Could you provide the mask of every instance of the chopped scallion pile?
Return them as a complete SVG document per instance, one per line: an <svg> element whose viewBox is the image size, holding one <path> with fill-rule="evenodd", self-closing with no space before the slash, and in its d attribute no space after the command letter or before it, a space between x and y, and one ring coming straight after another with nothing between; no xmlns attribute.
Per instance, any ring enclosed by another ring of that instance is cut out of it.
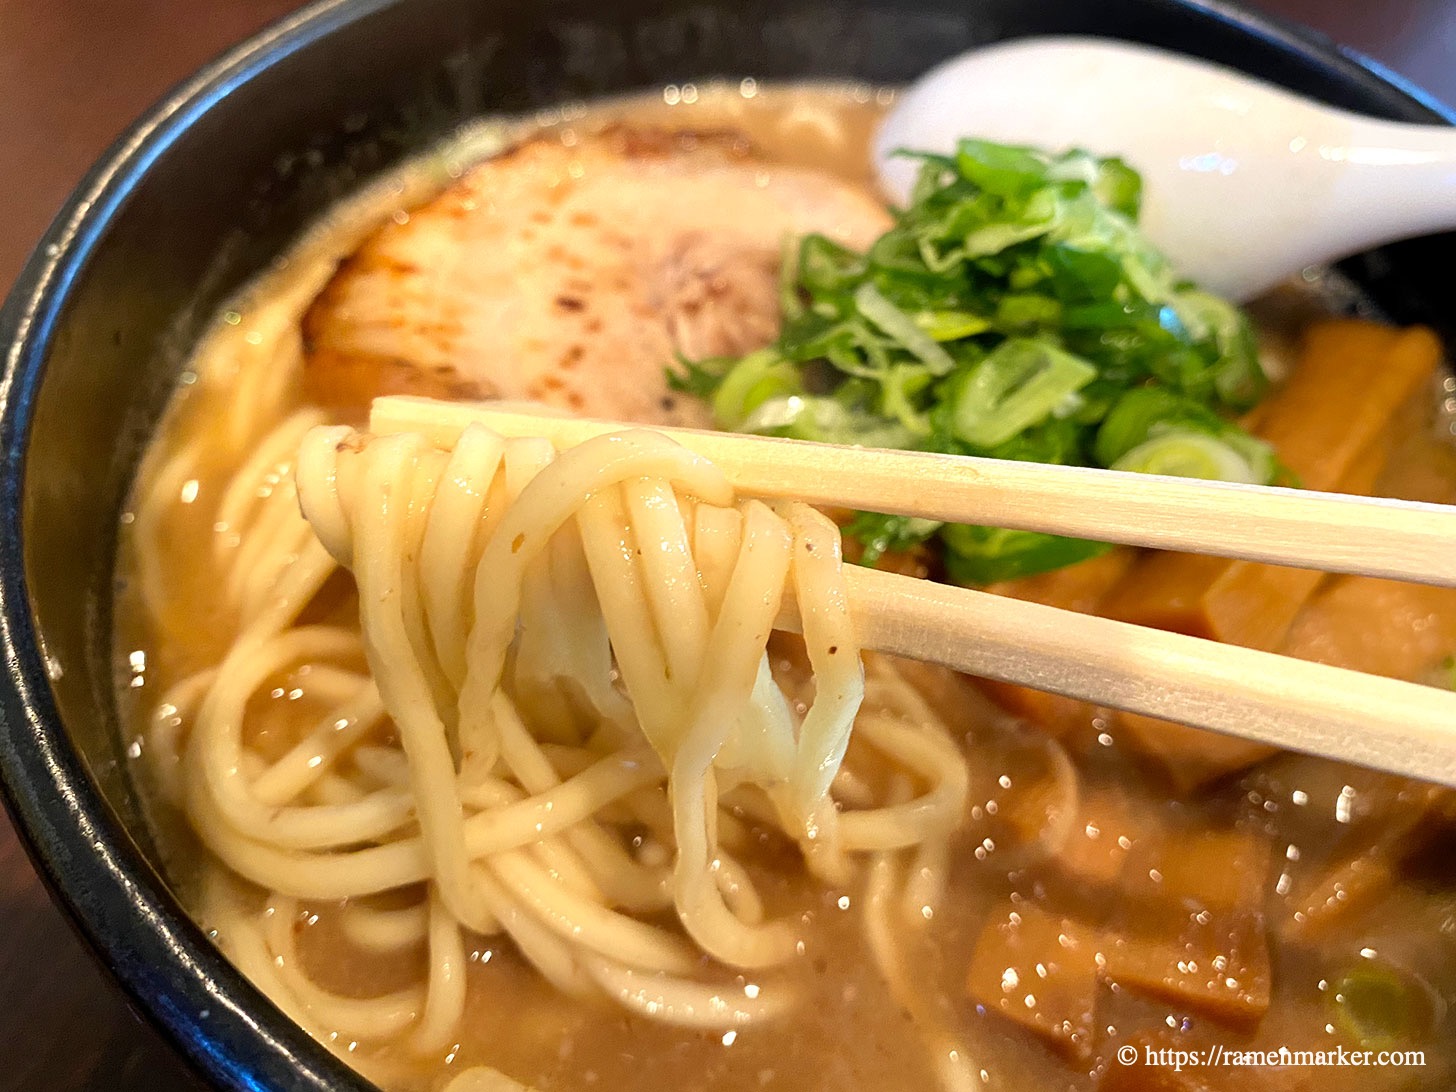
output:
<svg viewBox="0 0 1456 1092"><path fill-rule="evenodd" d="M1126 163L1075 152L1058 155L965 139L954 156L919 155L925 164L909 205L865 254L853 252L818 234L805 237L785 257L782 334L772 346L743 357L685 362L673 385L710 400L719 428L798 438L1260 483L1282 476L1273 452L1231 420L1260 397L1266 387L1248 320L1238 308L1182 280L1137 228L1141 179ZM864 562L929 541L936 543L951 579L978 585L1061 567L1103 551L1103 545L1023 531L959 526L865 513L851 520L846 532L864 544Z"/></svg>

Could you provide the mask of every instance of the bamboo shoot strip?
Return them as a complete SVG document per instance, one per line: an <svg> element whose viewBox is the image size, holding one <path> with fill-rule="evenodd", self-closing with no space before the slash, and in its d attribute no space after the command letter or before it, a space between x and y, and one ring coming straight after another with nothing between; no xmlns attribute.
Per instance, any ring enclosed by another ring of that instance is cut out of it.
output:
<svg viewBox="0 0 1456 1092"><path fill-rule="evenodd" d="M865 647L940 664L978 676L1023 685L1297 751L1456 786L1456 693L995 595L869 569L848 568L850 608ZM795 629L796 619L791 605L779 617L784 629Z"/></svg>

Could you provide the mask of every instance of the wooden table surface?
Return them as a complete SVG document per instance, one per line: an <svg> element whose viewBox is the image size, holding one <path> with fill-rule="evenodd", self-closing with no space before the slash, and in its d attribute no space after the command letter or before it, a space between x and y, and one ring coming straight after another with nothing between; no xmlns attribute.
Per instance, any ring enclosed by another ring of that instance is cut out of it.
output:
<svg viewBox="0 0 1456 1092"><path fill-rule="evenodd" d="M79 176L125 124L208 57L297 5L295 0L0 0L0 294L8 289L35 240ZM198 1087L150 1030L133 1016L103 974L94 966L42 889L5 817L0 814L0 1090L146 1092ZM1301 20L1389 65L1448 101L1456 102L1456 0L1261 0L1264 8Z"/></svg>

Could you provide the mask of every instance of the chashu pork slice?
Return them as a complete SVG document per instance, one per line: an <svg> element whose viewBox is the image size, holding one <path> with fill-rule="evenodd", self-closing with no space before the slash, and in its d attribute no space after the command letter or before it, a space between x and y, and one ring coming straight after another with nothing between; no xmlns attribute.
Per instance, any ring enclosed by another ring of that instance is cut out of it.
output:
<svg viewBox="0 0 1456 1092"><path fill-rule="evenodd" d="M556 136L538 138L477 166L439 197L378 230L338 271L306 315L307 381L315 399L354 409L381 393L414 393L439 397L531 399L586 415L664 424L709 425L707 406L669 391L663 372L679 352L690 359L746 352L772 341L779 326L778 280L783 245L794 237L817 231L855 248L866 248L890 223L882 206L861 188L819 171L771 164L756 156L745 139L731 134L682 134L617 127L569 146Z"/></svg>

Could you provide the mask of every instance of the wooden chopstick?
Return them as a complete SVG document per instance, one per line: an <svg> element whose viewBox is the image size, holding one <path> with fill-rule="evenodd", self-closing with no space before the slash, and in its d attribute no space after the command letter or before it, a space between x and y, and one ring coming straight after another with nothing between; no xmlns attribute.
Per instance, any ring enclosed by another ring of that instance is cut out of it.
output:
<svg viewBox="0 0 1456 1092"><path fill-rule="evenodd" d="M1423 503L931 453L860 448L793 440L653 426L658 431L718 464L741 493L762 498L794 498L815 504L954 522L1039 531L1145 547L1193 552L1334 572L1384 577L1456 587L1456 506ZM542 435L565 447L634 425L552 415L531 409L391 396L374 400L370 428L377 433L415 431L448 448L470 422L480 422L507 436Z"/></svg>
<svg viewBox="0 0 1456 1092"><path fill-rule="evenodd" d="M851 611L864 647L1285 748L1456 787L1456 693L875 570L848 567L846 573ZM1449 560L1436 569L1400 559L1412 540L1423 543L1422 558L1439 532L1456 543L1453 509L1340 496L915 453L878 451L678 429L657 429L719 464L740 491L756 495L1096 537L1132 544L1167 547L1446 584L1456 583ZM507 435L549 436L560 447L633 426L424 399L386 396L373 403L372 432L416 432L447 448L474 421ZM1337 541L1356 535L1350 524L1373 529L1386 558L1377 565L1363 564L1369 539L1341 552ZM789 600L778 618L780 628L798 630L797 606ZM1271 545L1262 540L1261 519L1275 522L1282 536ZM1168 504L1191 518L1187 526L1164 518ZM1392 516L1393 531L1373 514ZM1114 520L1141 521L1129 531Z"/></svg>
<svg viewBox="0 0 1456 1092"><path fill-rule="evenodd" d="M846 567L851 612L864 647L943 665L978 676L1054 692L1101 705L1162 718L1271 745L1456 787L1456 693L1079 613L1039 604L871 569ZM797 609L790 602L780 616L781 628L798 631Z"/></svg>

